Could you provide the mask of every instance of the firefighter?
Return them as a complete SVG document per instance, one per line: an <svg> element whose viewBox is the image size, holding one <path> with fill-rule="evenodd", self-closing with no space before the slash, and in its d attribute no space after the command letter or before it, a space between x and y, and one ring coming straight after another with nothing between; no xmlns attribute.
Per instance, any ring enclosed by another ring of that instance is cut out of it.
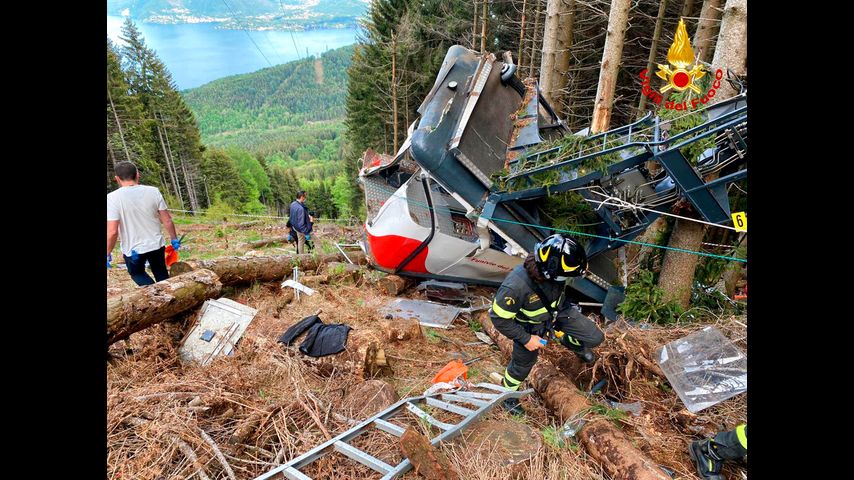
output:
<svg viewBox="0 0 854 480"><path fill-rule="evenodd" d="M604 339L604 335L590 319L583 315L577 305L572 304L565 296L566 281L571 277L581 276L588 266L585 249L572 237L555 234L536 244L534 252L528 255L523 263L509 273L496 293L489 315L496 329L514 342L512 357L504 372L503 387L512 390L517 390L537 361L539 349L544 347L549 339L554 338L585 362L592 363L595 358L591 348L600 344ZM518 400L514 398L504 401L505 408L515 415L521 415L525 413Z"/></svg>
<svg viewBox="0 0 854 480"><path fill-rule="evenodd" d="M717 433L715 437L691 443L689 453L695 463L701 478L709 480L723 480L721 469L725 460L735 460L744 459L747 454L747 424L740 424L733 430Z"/></svg>

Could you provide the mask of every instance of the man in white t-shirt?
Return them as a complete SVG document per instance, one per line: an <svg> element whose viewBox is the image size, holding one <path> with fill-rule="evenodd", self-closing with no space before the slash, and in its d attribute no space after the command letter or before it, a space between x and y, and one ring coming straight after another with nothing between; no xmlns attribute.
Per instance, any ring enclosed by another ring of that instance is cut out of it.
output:
<svg viewBox="0 0 854 480"><path fill-rule="evenodd" d="M175 227L162 194L156 187L139 184L139 172L132 162L119 162L115 167L115 179L121 187L107 195L107 268L111 268L111 253L118 238L121 237L121 249L128 272L138 286L150 285L156 282L145 271L146 260L158 282L169 278L165 260L165 243L161 230L161 222L171 236L171 245L176 251L181 247Z"/></svg>

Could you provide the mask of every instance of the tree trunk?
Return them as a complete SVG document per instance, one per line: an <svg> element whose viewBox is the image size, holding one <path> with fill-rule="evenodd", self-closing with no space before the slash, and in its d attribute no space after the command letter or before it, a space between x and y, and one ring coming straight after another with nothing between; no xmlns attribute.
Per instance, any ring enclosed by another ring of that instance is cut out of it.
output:
<svg viewBox="0 0 854 480"><path fill-rule="evenodd" d="M222 285L214 271L202 269L181 275L135 290L131 293L107 299L107 338L108 345L128 337L133 333L165 320L195 307L207 299L219 295Z"/></svg>
<svg viewBox="0 0 854 480"><path fill-rule="evenodd" d="M192 260L185 262L178 262L173 265L174 272L179 273L192 270L207 269L216 273L223 285L232 285L256 281L263 282L283 279L291 276L294 266L298 265L301 272L315 270L322 264L336 261L345 260L341 253L317 256L313 254L246 257L227 257L211 260ZM354 263L362 265L367 264L367 260L363 252L348 252L348 256Z"/></svg>
<svg viewBox="0 0 854 480"><path fill-rule="evenodd" d="M194 214L199 211L199 207L194 188L190 177L188 173L184 156L179 153L179 157L187 191L191 209Z"/></svg>
<svg viewBox="0 0 854 480"><path fill-rule="evenodd" d="M473 0L472 5L473 3L473 14L472 37L472 45L471 49L474 50L477 44L477 23L478 17L477 0Z"/></svg>
<svg viewBox="0 0 854 480"><path fill-rule="evenodd" d="M598 460L611 477L626 480L670 480L668 476L656 466L654 460L635 447L621 431L607 420L599 418L589 423L580 431L579 441L591 455ZM590 407L586 395L577 389L571 379L562 373L541 353L539 359L527 378L527 382L535 389L551 412L556 415L560 423L567 421ZM505 357L510 357L514 343L497 331L486 313L482 312L479 317L484 330L496 343Z"/></svg>
<svg viewBox="0 0 854 480"><path fill-rule="evenodd" d="M722 11L721 8L722 0L704 0L693 41L695 55L699 62L707 62L711 59L716 36L719 29Z"/></svg>
<svg viewBox="0 0 854 480"><path fill-rule="evenodd" d="M657 50L665 12L667 4L667 0L660 0L652 41L652 43L646 69L647 71L647 76L651 76L653 71L657 54ZM648 97L642 94L640 100L638 108L638 118L643 117Z"/></svg>
<svg viewBox="0 0 854 480"><path fill-rule="evenodd" d="M725 70L729 68L740 74L746 74L746 21L747 13L746 0L728 0L725 8L726 12L721 27L721 33L715 53L714 66ZM668 251L665 255L658 283L665 291L665 300L676 300L678 304L684 308L689 306L694 275L699 261L698 255L672 251ZM704 225L694 222L678 219L675 224L669 245L673 247L694 251L698 251L703 241ZM738 93L723 80L713 102L722 101ZM717 178L718 172L705 177L705 182Z"/></svg>
<svg viewBox="0 0 854 480"><path fill-rule="evenodd" d="M546 12L541 65L539 79L541 90L544 96L549 102L559 118L563 118L566 112L564 91L568 82L568 73L574 26L575 8L575 0L549 0Z"/></svg>
<svg viewBox="0 0 854 480"><path fill-rule="evenodd" d="M694 4L694 0L685 0L684 4L683 2L683 7L681 11L681 17L690 17L693 11Z"/></svg>
<svg viewBox="0 0 854 480"><path fill-rule="evenodd" d="M113 102L109 86L109 84L107 88L108 93L108 97L110 102L111 108L114 114L115 120L116 120L123 146L126 156L127 161L129 162L131 161L128 150L123 133L123 130Z"/></svg>
<svg viewBox="0 0 854 480"><path fill-rule="evenodd" d="M518 69L521 73L523 66L523 56L524 50L523 46L524 42L525 25L526 19L526 14L527 0L523 0L523 3L521 17L520 30L518 48L517 59Z"/></svg>
<svg viewBox="0 0 854 480"><path fill-rule="evenodd" d="M668 250L665 254L659 278L658 284L664 291L664 301L674 301L684 309L689 308L694 274L700 258L697 254ZM694 221L677 219L669 242L670 247L693 251L697 251L702 242L705 231L705 225Z"/></svg>
<svg viewBox="0 0 854 480"><path fill-rule="evenodd" d="M413 340L420 340L422 337L421 327L417 319L394 319L390 320L383 320L380 324L383 334L383 338L388 342L392 342Z"/></svg>
<svg viewBox="0 0 854 480"><path fill-rule="evenodd" d="M411 463L416 473L429 480L459 480L460 476L445 454L422 435L409 426L400 439L400 449L403 454Z"/></svg>
<svg viewBox="0 0 854 480"><path fill-rule="evenodd" d="M363 379L369 378L387 371L388 365L380 332L361 328L350 330L344 351L338 354L315 358L300 354L303 361L315 367L319 374L329 376L343 371L351 373Z"/></svg>
<svg viewBox="0 0 854 480"><path fill-rule="evenodd" d="M747 29L747 0L727 0L724 10L723 17L712 64L716 68L724 69L724 79L728 68L740 76L746 75L747 43L746 33ZM716 103L729 98L738 94L727 81L723 81L712 103Z"/></svg>
<svg viewBox="0 0 854 480"><path fill-rule="evenodd" d="M392 110L393 130L393 143L394 155L398 150L398 115L396 62L396 39L393 31L391 35L392 47L391 58L392 62L391 81Z"/></svg>
<svg viewBox="0 0 854 480"><path fill-rule="evenodd" d="M595 134L607 130L610 126L610 122L613 105L618 72L621 60L626 30L628 23L628 14L631 4L631 0L612 0L609 16L606 39L604 47L592 121L590 132Z"/></svg>
<svg viewBox="0 0 854 480"><path fill-rule="evenodd" d="M536 50L538 41L539 27L539 23L541 10L540 3L541 0L535 0L536 4L534 8L534 28L533 39L531 47L531 52L529 62L529 70L528 77L533 77L533 70L536 63Z"/></svg>
<svg viewBox="0 0 854 480"><path fill-rule="evenodd" d="M171 166L171 162L169 158L167 153L165 144L164 144L160 126L158 124L157 129L161 145L163 152L167 165L167 169L171 177L174 191L181 204L181 209L183 209L184 205L179 186L177 180L176 175Z"/></svg>
<svg viewBox="0 0 854 480"><path fill-rule="evenodd" d="M485 54L486 50L486 38L488 18L487 13L488 6L489 0L483 0L482 5L481 35L481 54Z"/></svg>
<svg viewBox="0 0 854 480"><path fill-rule="evenodd" d="M415 280L410 277L403 277L396 275L392 275L390 274L378 279L377 284L378 289L383 293L387 295L396 296L415 285Z"/></svg>

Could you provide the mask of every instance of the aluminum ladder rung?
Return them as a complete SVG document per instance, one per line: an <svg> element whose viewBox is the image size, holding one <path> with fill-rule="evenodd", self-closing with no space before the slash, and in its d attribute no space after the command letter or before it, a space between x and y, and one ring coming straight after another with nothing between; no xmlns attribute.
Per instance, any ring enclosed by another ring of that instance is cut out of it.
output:
<svg viewBox="0 0 854 480"><path fill-rule="evenodd" d="M475 387L488 389L500 392L501 394L508 392L509 390L501 386L495 384L489 383L479 383L475 385Z"/></svg>
<svg viewBox="0 0 854 480"><path fill-rule="evenodd" d="M281 472L285 477L290 480L312 480L312 479L293 467L287 467Z"/></svg>
<svg viewBox="0 0 854 480"><path fill-rule="evenodd" d="M434 418L430 415L415 405L407 401L406 408L420 418L435 426L444 430L450 430L456 427L454 425L442 422Z"/></svg>
<svg viewBox="0 0 854 480"><path fill-rule="evenodd" d="M394 468L381 460L368 454L365 452L344 442L339 440L334 443L334 449L348 457L370 468L383 474L390 472L395 469Z"/></svg>
<svg viewBox="0 0 854 480"><path fill-rule="evenodd" d="M442 394L441 396L443 400L468 403L475 406L480 407L488 405L490 402L468 397L455 394Z"/></svg>
<svg viewBox="0 0 854 480"><path fill-rule="evenodd" d="M406 432L403 428L397 425L382 419L378 418L373 422L376 428L385 432L389 433L398 437L400 437Z"/></svg>
<svg viewBox="0 0 854 480"><path fill-rule="evenodd" d="M470 398L492 401L500 395L488 393L474 392L467 392L459 391L454 394Z"/></svg>
<svg viewBox="0 0 854 480"><path fill-rule="evenodd" d="M446 402L441 401L431 397L424 399L428 405L432 406L457 414L467 417L475 413L475 411L470 409L459 406Z"/></svg>

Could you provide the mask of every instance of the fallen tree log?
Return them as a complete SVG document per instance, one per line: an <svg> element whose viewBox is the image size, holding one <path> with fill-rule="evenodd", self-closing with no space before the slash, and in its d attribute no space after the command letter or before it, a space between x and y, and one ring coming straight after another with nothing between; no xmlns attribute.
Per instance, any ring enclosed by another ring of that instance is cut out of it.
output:
<svg viewBox="0 0 854 480"><path fill-rule="evenodd" d="M262 223L261 219L256 221L252 221L244 222L234 225L234 228L239 229L244 229L253 226L261 224Z"/></svg>
<svg viewBox="0 0 854 480"><path fill-rule="evenodd" d="M215 272L203 268L159 282L107 300L107 329L108 345L128 337L133 333L165 320L195 307L206 300L219 295L222 285Z"/></svg>
<svg viewBox="0 0 854 480"><path fill-rule="evenodd" d="M329 376L335 371L339 372L343 371L352 373L363 379L369 378L387 371L389 366L380 336L376 331L362 329L354 329L349 332L344 352L317 358L308 356L298 352L304 362L316 368L319 374ZM296 351L297 342L301 343L304 337L298 337L291 347Z"/></svg>
<svg viewBox="0 0 854 480"><path fill-rule="evenodd" d="M613 478L623 480L670 480L669 476L664 473L650 457L641 451L616 427L605 419L598 418L585 425L579 435L579 440L591 456L601 463L607 473ZM551 361L541 355L527 378L528 383L536 390L549 410L556 415L561 423L574 417L590 407L587 396L576 388L572 381L566 376L561 374ZM513 342L498 332L490 320L487 312L480 312L480 320L484 330L498 346L505 357L510 357L513 347Z"/></svg>
<svg viewBox="0 0 854 480"><path fill-rule="evenodd" d="M287 236L281 236L250 242L244 243L240 245L240 248L245 249L251 249L258 248L278 243L289 243Z"/></svg>
<svg viewBox="0 0 854 480"><path fill-rule="evenodd" d="M423 435L409 427L405 431L400 440L400 448L402 453L411 463L416 473L429 480L459 480L460 476L446 455L436 447Z"/></svg>
<svg viewBox="0 0 854 480"><path fill-rule="evenodd" d="M344 256L340 253L321 255L308 254L294 255L225 257L211 260L190 260L173 264L171 271L177 273L202 269L208 269L217 274L223 285L232 285L257 281L263 282L283 279L292 275L293 267L298 265L301 272L313 270L326 263L344 260ZM355 263L363 265L368 262L364 252L348 252L347 256Z"/></svg>
<svg viewBox="0 0 854 480"><path fill-rule="evenodd" d="M306 276L302 276L299 278L299 282L308 287L315 288L321 284L325 284L329 282L329 278L328 275L308 275Z"/></svg>

